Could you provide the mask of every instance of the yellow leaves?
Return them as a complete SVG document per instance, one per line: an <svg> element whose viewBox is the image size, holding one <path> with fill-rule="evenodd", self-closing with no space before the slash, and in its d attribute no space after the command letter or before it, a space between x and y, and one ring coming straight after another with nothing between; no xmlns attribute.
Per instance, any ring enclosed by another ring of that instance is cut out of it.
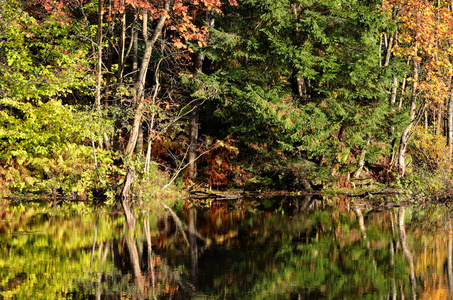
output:
<svg viewBox="0 0 453 300"><path fill-rule="evenodd" d="M448 86L449 82L449 78L453 73L453 66L451 62L451 57L453 54L453 50L451 46L451 38L453 35L453 17L447 4L445 3L440 4L434 1L416 0L385 0L382 6L382 12L389 11L398 10L397 22L399 27L397 45L393 48L393 53L408 60L417 65L417 74L412 75L413 79L410 80L414 86L414 90L418 90L423 93L423 97L432 103L441 103L448 95L449 91Z"/></svg>
<svg viewBox="0 0 453 300"><path fill-rule="evenodd" d="M420 157L424 160L423 162L426 166L430 168L437 169L441 168L445 170L451 171L452 165L448 158L446 154L448 151L446 140L446 138L440 134L435 135L426 130L420 126L418 126L415 131L415 137L413 142L414 146L414 151L415 155Z"/></svg>
<svg viewBox="0 0 453 300"><path fill-rule="evenodd" d="M186 45L182 43L180 39L178 39L174 42L174 46L178 48L179 49L183 49L187 47Z"/></svg>

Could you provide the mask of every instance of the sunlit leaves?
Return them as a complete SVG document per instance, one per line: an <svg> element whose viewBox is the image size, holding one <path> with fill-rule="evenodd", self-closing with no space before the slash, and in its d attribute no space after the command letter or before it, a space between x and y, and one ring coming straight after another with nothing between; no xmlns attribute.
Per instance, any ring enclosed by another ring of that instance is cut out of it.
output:
<svg viewBox="0 0 453 300"><path fill-rule="evenodd" d="M102 122L97 122L90 127L86 125L93 121L87 115L76 111L73 107L66 106L55 100L35 105L14 100L8 98L0 99L0 148L1 152L0 159L5 164L0 170L0 174L6 181L10 189L16 191L51 192L57 189L68 195L84 194L98 182L93 164L93 152L89 146L82 144L90 137L90 130L96 132ZM112 163L112 152L99 150L97 158L101 166L100 171L103 176L109 176L115 173L115 168Z"/></svg>
<svg viewBox="0 0 453 300"><path fill-rule="evenodd" d="M421 1L405 0L390 0L384 1L383 10L393 10L396 12L395 16L399 25L398 42L394 49L395 54L403 57L416 64L419 64L419 73L412 75L411 81L414 86L414 91L419 91L428 102L433 104L438 103L443 103L450 91L450 79L453 74L453 65L451 60L452 46L451 40L453 24L453 17L451 13L450 3L444 3L425 0Z"/></svg>
<svg viewBox="0 0 453 300"><path fill-rule="evenodd" d="M55 17L50 17L44 20L39 21L16 7L12 0L8 6L4 5L5 10L1 12L4 30L0 33L5 40L0 46L0 60L5 64L0 70L0 86L4 96L18 100L36 100L42 97L51 97L69 93L76 89L81 90L85 89L92 83L87 73L89 69L87 54L87 47L77 39L71 27L58 21Z"/></svg>

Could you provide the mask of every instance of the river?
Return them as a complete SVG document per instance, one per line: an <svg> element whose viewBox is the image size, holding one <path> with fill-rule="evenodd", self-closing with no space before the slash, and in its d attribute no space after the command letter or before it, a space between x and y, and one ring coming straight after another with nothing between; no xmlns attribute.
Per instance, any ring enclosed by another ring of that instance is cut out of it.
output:
<svg viewBox="0 0 453 300"><path fill-rule="evenodd" d="M173 209L177 217L170 213L136 212L135 228L129 228L121 213L112 213L102 209L93 211L79 202L55 207L50 205L24 204L3 208L0 220L0 298L7 299L449 299L453 299L453 247L451 210L445 205L392 207L371 206L350 198L308 197L278 199L240 200L233 203L217 202L189 203Z"/></svg>

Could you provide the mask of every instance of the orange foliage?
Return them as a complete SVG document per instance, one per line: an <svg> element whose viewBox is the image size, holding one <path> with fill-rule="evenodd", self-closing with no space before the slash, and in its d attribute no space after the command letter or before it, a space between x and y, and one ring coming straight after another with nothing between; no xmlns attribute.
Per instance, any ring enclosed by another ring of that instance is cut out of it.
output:
<svg viewBox="0 0 453 300"><path fill-rule="evenodd" d="M240 186L244 184L243 178L245 173L240 166L231 162L231 158L237 157L239 151L234 145L236 141L228 136L225 140L217 142L212 150L201 158L200 164L202 169L203 169L209 185L217 189L223 189L229 186L230 177L234 182ZM201 147L199 153L204 150Z"/></svg>
<svg viewBox="0 0 453 300"><path fill-rule="evenodd" d="M403 57L417 65L418 71L409 80L414 86L413 91L421 92L428 104L442 103L447 98L451 88L451 77L453 74L453 67L451 56L453 53L453 47L451 41L453 34L453 17L450 6L450 2L440 1L416 0L385 0L382 7L384 12L393 15L399 25L397 42L393 50L395 55Z"/></svg>
<svg viewBox="0 0 453 300"><path fill-rule="evenodd" d="M138 11L138 17L143 18L145 12L151 22L156 20L163 16L167 16L167 28L177 33L173 40L174 44L177 48L187 48L187 45L181 41L195 41L201 46L206 45L205 38L208 32L207 26L197 26L194 21L196 15L203 15L204 12L211 11L221 14L222 1L218 0L191 0L193 1L177 0L173 1L169 11L165 11L163 7L168 0L152 0L148 1L140 0L115 0L111 2L108 21L113 21L113 15L123 14L126 11ZM62 20L69 20L72 16L70 11L86 4L87 1L57 0L34 0L34 3L39 5L49 14L60 16ZM227 0L230 5L237 6L236 0ZM106 14L105 10L102 14Z"/></svg>

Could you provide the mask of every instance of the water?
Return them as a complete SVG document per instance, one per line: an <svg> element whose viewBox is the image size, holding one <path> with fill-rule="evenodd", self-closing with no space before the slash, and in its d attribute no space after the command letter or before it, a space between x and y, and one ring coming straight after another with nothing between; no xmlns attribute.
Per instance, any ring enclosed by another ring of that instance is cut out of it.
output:
<svg viewBox="0 0 453 300"><path fill-rule="evenodd" d="M157 216L150 213L139 213L133 232L127 225L122 214L83 211L78 206L71 209L54 209L35 207L16 207L3 212L0 221L0 298L12 299L240 299L453 299L453 231L450 209L442 205L425 208L413 207L384 209L351 203L351 199L333 199L287 198L281 204L266 198L252 202L243 201L228 205L221 203L176 210L180 224L169 214Z"/></svg>

